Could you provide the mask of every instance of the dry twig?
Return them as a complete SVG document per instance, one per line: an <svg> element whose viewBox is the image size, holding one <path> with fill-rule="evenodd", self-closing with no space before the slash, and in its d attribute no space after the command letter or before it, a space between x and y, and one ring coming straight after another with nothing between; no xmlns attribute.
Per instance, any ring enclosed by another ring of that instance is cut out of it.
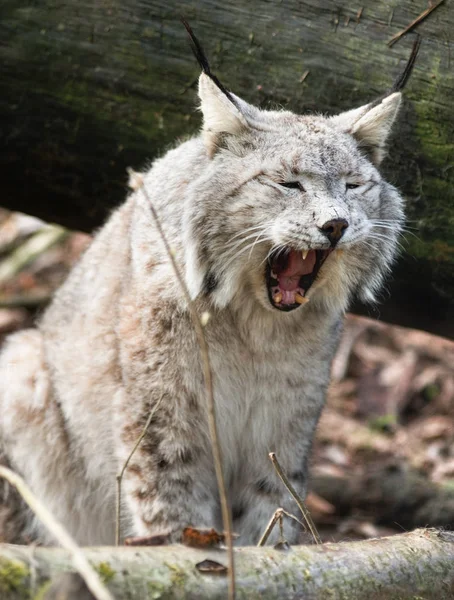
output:
<svg viewBox="0 0 454 600"><path fill-rule="evenodd" d="M359 23L363 13L364 7L359 7L361 8L357 11L356 18L356 23L355 28Z"/></svg>
<svg viewBox="0 0 454 600"><path fill-rule="evenodd" d="M281 538L283 538L283 532L282 528L283 520L283 515L297 522L305 529L306 529L305 525L296 517L290 513L281 508L278 508L273 515L268 524L264 532L257 545L258 548L265 545L273 529L278 521L280 522L281 530Z"/></svg>
<svg viewBox="0 0 454 600"><path fill-rule="evenodd" d="M299 81L299 83L303 83L306 79L308 76L310 72L309 70L306 70L300 78Z"/></svg>
<svg viewBox="0 0 454 600"><path fill-rule="evenodd" d="M96 599L97 600L114 600L113 597L102 582L99 576L90 564L81 548L76 543L65 529L54 517L46 507L32 492L23 479L16 473L5 467L0 466L0 476L8 481L11 485L15 487L23 499L34 513L56 539L60 545L71 553L74 566L77 570Z"/></svg>
<svg viewBox="0 0 454 600"><path fill-rule="evenodd" d="M303 501L290 482L281 467L274 452L268 454L279 477L282 481L296 502L301 511L311 533L316 543L321 544L322 542L311 516Z"/></svg>
<svg viewBox="0 0 454 600"><path fill-rule="evenodd" d="M438 7L445 1L443 0L439 0L437 3L430 6L408 25L403 29L394 35L387 43L390 48L393 45L403 36L410 31L427 17Z"/></svg>
<svg viewBox="0 0 454 600"><path fill-rule="evenodd" d="M267 525L265 530L257 545L259 547L264 546L276 524L279 520L282 522L283 516L283 508L278 508L274 513L272 517Z"/></svg>

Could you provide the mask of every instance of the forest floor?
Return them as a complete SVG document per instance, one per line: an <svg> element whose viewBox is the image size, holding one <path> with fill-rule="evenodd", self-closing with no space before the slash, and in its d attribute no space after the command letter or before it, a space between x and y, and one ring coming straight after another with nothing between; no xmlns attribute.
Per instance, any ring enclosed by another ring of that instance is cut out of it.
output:
<svg viewBox="0 0 454 600"><path fill-rule="evenodd" d="M437 526L454 530L454 342L419 331L402 328L348 314L342 341L333 366L332 382L314 445L311 466L311 484L307 504L324 541L359 539L387 535L422 526ZM90 236L78 233L50 236L49 248L32 251L30 241L40 236L45 225L36 219L0 210L0 343L9 333L32 325L90 241Z"/></svg>

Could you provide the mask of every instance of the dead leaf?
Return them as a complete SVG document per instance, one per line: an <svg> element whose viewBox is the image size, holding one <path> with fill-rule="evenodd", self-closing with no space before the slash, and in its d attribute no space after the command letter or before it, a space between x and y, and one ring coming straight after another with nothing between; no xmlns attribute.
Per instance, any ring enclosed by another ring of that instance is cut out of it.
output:
<svg viewBox="0 0 454 600"><path fill-rule="evenodd" d="M336 511L335 507L329 502L314 492L310 492L306 498L305 503L311 514L318 515L327 515L334 514Z"/></svg>
<svg viewBox="0 0 454 600"><path fill-rule="evenodd" d="M443 463L438 465L434 470L432 476L432 481L440 482L448 478L452 478L454 475L454 458Z"/></svg>
<svg viewBox="0 0 454 600"><path fill-rule="evenodd" d="M198 529L191 527L186 527L183 531L181 541L184 545L195 548L206 548L215 547L222 543L225 543L225 534L219 534L214 528L210 529Z"/></svg>
<svg viewBox="0 0 454 600"><path fill-rule="evenodd" d="M450 418L439 415L427 418L421 423L420 434L423 440L433 440L437 438L448 436L454 434L454 429L453 422Z"/></svg>
<svg viewBox="0 0 454 600"><path fill-rule="evenodd" d="M339 466L348 466L350 462L349 457L345 450L338 445L334 444L328 444L322 453L322 457L335 464Z"/></svg>

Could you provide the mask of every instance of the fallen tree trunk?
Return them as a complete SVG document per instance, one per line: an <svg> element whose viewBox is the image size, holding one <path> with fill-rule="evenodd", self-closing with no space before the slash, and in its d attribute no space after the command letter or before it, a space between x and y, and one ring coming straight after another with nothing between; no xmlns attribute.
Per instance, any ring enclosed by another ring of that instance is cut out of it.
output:
<svg viewBox="0 0 454 600"><path fill-rule="evenodd" d="M358 514L380 525L397 526L407 529L424 526L429 523L436 527L454 528L454 489L447 485L436 484L419 474L416 470L397 463L393 463L376 468L366 463L362 473L348 477L315 474L310 485L314 492L335 507L338 514Z"/></svg>
<svg viewBox="0 0 454 600"><path fill-rule="evenodd" d="M246 99L261 106L284 106L300 112L344 110L373 99L387 89L409 55L413 33L389 48L386 43L428 6L425 1L365 0L358 5L339 6L330 0L277 2L201 0L195 4L166 0L113 0L108 2L61 0L55 3L44 0L1 0L0 9L0 170L2 174L2 205L86 232L100 225L111 208L125 198L127 165L138 169L182 135L193 133L199 128L194 87L199 72L178 17L184 13L204 43L214 67L226 84ZM404 243L406 251L395 272L390 298L379 311L384 319L454 337L454 168L454 115L451 104L454 87L454 72L452 68L454 12L447 1L434 10L417 28L424 39L385 170L408 198L408 217L417 237L409 235Z"/></svg>
<svg viewBox="0 0 454 600"><path fill-rule="evenodd" d="M300 546L284 552L268 548L239 548L235 551L237 570L237 598L283 600L301 598L305 600L347 599L388 600L423 599L446 600L454 596L454 534L421 528L410 533L374 540L317 546ZM207 558L226 565L226 556L224 551L197 550L180 546L169 546L156 548L88 548L85 553L100 574L115 598L210 600L226 599L227 582L225 576L198 572L196 565ZM51 586L51 582L60 572L73 571L68 553L62 549L0 545L0 595L3 600L21 600L25 598L43 598ZM69 600L75 600L74 596L64 596Z"/></svg>

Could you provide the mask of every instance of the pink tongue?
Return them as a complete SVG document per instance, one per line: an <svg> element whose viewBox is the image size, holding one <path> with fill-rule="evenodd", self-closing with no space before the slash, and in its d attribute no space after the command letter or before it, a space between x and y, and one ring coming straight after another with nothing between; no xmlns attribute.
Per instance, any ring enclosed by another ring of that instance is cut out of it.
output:
<svg viewBox="0 0 454 600"><path fill-rule="evenodd" d="M299 281L302 276L310 273L314 270L316 259L316 250L311 250L309 251L305 260L303 260L301 253L292 250L290 253L288 264L286 269L277 273L278 276L279 286L282 290L292 291L297 289L299 285Z"/></svg>

